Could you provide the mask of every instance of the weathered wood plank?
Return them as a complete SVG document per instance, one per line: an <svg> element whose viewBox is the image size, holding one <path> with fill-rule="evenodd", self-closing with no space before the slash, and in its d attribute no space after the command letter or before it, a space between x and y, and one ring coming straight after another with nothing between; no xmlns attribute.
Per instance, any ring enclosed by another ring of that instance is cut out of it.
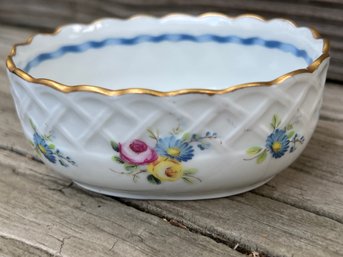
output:
<svg viewBox="0 0 343 257"><path fill-rule="evenodd" d="M303 154L292 166L266 185L250 193L225 199L181 203L175 202L152 201L148 202L131 200L126 202L135 206L135 207L159 216L177 220L199 232L221 240L232 246L237 243L241 244L244 249L257 250L276 256L327 256L338 256L343 253L342 225L343 217L342 207L343 179L343 165L341 161L343 140L342 106L340 96L343 92L343 88L333 83L328 83L324 96L324 102L320 121L312 140ZM0 137L3 138L0 144L2 148L12 147L16 150L25 153L30 153L31 149L22 135L19 124L8 90L8 85L6 81L0 88L0 111ZM5 46L0 46L0 56L2 51ZM4 72L1 67L0 74Z"/></svg>
<svg viewBox="0 0 343 257"><path fill-rule="evenodd" d="M327 83L325 90L322 109L321 110L321 119L330 121L343 122L343 106L342 95L341 90L339 85L332 83Z"/></svg>
<svg viewBox="0 0 343 257"><path fill-rule="evenodd" d="M27 244L15 238L9 238L2 235L1 237L0 235L0 253L2 257L51 257L54 255L50 253L43 250Z"/></svg>
<svg viewBox="0 0 343 257"><path fill-rule="evenodd" d="M299 208L304 209L322 216L328 217L341 223L343 223L343 195L342 184L336 183L308 174L304 173L292 168L283 171L283 172L264 186L252 191L260 195L265 196L269 198L283 202Z"/></svg>
<svg viewBox="0 0 343 257"><path fill-rule="evenodd" d="M10 148L16 145L15 141L19 139L19 143L23 146L26 151L30 151L30 147L27 142L22 136L22 132L20 127L18 123L12 123L14 113L12 97L11 97L9 89L9 83L7 78L5 65L3 61L0 64L0 104L1 102L0 111L1 123L0 127L2 128L0 134L0 144L4 147ZM15 42L32 34L33 30L19 29L15 29L12 27L0 26L0 59L4 60L9 52L12 44Z"/></svg>
<svg viewBox="0 0 343 257"><path fill-rule="evenodd" d="M301 25L306 26L312 26L318 28L324 36L330 38L332 42L332 57L331 67L329 71L329 78L343 81L343 74L341 71L343 67L343 58L339 57L343 55L343 31L341 28L343 25L343 3L339 0L316 0L284 1L258 0L233 0L229 1L219 0L208 1L204 0L195 1L191 0L186 1L182 0L151 0L147 1L137 0L106 0L102 1L66 0L55 1L51 0L37 0L33 1L17 0L0 1L0 23L45 29L51 29L62 24L73 22L90 22L95 19L102 17L120 17L125 18L140 13L160 16L172 12L179 12L195 14L199 14L205 12L222 12L231 15L236 15L244 13L256 13L264 16L268 18L285 17L293 19Z"/></svg>
<svg viewBox="0 0 343 257"><path fill-rule="evenodd" d="M237 257L242 255L223 244L217 243L211 239L171 225L167 222L155 216L134 209L107 197L84 192L77 188L68 186L70 182L52 173L42 164L9 151L0 150L0 168L1 172L0 183L0 243L6 243L5 246L0 246L0 255L21 256L21 252L26 251L28 256L133 256L228 256Z"/></svg>
<svg viewBox="0 0 343 257"><path fill-rule="evenodd" d="M119 17L125 17L137 14L139 12L160 15L172 12L185 12L198 13L210 11L222 11L237 14L244 12L262 12L271 17L283 15L287 15L298 18L302 20L311 20L314 22L319 22L331 24L336 24L343 21L342 15L342 2L338 3L325 3L317 4L321 1L292 1L250 0L243 1L235 0L230 1L214 0L210 2L206 0L200 0L196 1L190 0L186 1L182 0L151 0L147 1L135 0L106 0L95 3L93 1L75 0L48 1L38 0L29 2L21 0L11 0L13 1L2 2L0 7L3 12L0 21L5 24L24 25L31 25L34 27L40 27L51 28L62 22L77 20L83 22L90 18L99 17L106 15L111 15ZM29 16L32 20L26 20ZM48 23L40 23L45 20Z"/></svg>
<svg viewBox="0 0 343 257"><path fill-rule="evenodd" d="M343 163L342 159L343 153L343 122L320 121L313 137L307 148L301 156L292 166L295 169L304 173L310 174L315 177L343 185Z"/></svg>
<svg viewBox="0 0 343 257"><path fill-rule="evenodd" d="M124 200L127 202L140 209L154 214L173 219L183 223L190 228L209 235L214 238L218 238L230 242L236 242L246 249L254 249L272 256L307 256L311 257L318 256L338 256L342 255L342 241L343 225L337 222L331 220L290 206L273 200L250 193L246 193L241 195L232 197L213 200L201 201L188 201L178 202L156 201L146 201Z"/></svg>

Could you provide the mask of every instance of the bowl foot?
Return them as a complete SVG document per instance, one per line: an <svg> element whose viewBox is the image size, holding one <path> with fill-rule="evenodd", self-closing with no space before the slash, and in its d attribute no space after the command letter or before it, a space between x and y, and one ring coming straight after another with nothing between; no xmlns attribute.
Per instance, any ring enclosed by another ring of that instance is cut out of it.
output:
<svg viewBox="0 0 343 257"><path fill-rule="evenodd" d="M150 192L139 191L117 190L112 189L93 186L88 185L74 181L73 182L78 186L84 189L98 193L117 197L134 199L157 200L194 200L209 199L225 197L242 193L256 188L266 183L274 177L274 176L263 181L246 187L233 190L229 190L215 191L211 193L205 192L207 193L193 193L165 194L157 193L159 194L154 194Z"/></svg>

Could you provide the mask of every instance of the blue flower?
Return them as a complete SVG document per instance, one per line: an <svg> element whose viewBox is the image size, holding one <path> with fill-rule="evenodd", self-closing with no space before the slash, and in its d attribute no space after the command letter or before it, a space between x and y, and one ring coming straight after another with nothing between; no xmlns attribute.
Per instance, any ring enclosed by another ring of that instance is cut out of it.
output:
<svg viewBox="0 0 343 257"><path fill-rule="evenodd" d="M54 155L53 151L51 150L46 142L43 137L41 137L36 131L33 136L33 139L35 147L37 150L38 151L44 155L50 162L55 163L56 163L56 158Z"/></svg>
<svg viewBox="0 0 343 257"><path fill-rule="evenodd" d="M286 131L281 129L275 129L267 138L266 143L266 147L271 153L273 158L279 158L283 156L287 151L289 147L289 140L287 136Z"/></svg>
<svg viewBox="0 0 343 257"><path fill-rule="evenodd" d="M192 146L188 143L182 140L178 139L177 139L173 136L169 136L171 137L167 137L158 139L155 151L160 155L179 161L183 161L185 162L192 159L194 155L194 150Z"/></svg>

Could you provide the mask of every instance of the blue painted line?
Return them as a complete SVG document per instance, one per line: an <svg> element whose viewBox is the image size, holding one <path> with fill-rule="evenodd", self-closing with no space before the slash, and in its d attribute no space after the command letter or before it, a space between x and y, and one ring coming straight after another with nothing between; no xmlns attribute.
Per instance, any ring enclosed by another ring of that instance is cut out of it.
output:
<svg viewBox="0 0 343 257"><path fill-rule="evenodd" d="M155 36L153 35L146 35L142 34L131 38L108 38L101 41L88 41L84 43L75 45L69 45L63 46L56 50L48 53L44 53L40 54L27 63L24 69L27 73L34 67L47 60L55 59L64 55L67 53L79 53L84 52L90 49L97 49L112 45L117 45L130 46L142 43L159 43L167 41L168 42L183 42L187 41L196 43L213 42L222 44L227 43L231 43L245 45L249 46L256 45L272 49L277 49L284 52L290 53L297 57L304 59L308 65L314 61L305 50L298 48L292 44L282 42L274 40L267 40L257 37L244 38L233 35L222 36L209 34L198 35L180 34L163 34Z"/></svg>

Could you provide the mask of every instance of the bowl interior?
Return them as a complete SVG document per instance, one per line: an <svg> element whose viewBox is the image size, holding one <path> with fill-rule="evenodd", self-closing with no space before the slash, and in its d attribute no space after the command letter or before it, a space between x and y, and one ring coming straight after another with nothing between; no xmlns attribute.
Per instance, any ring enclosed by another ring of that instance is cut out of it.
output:
<svg viewBox="0 0 343 257"><path fill-rule="evenodd" d="M71 86L83 84L100 86L110 89L137 88L146 88L163 91L168 91L189 88L223 89L232 85L260 81L269 81L294 70L305 68L313 62L322 52L323 40L315 39L308 29L302 28L296 28L285 20L262 21L255 18L247 17L234 20L222 17L208 17L198 18L181 15L177 17L160 19L152 18L144 18L129 20L121 20L107 19L89 26L79 25L67 26L59 33L53 36L41 35L35 37L30 45L18 48L15 60L18 66L28 72L34 77L51 79Z"/></svg>

